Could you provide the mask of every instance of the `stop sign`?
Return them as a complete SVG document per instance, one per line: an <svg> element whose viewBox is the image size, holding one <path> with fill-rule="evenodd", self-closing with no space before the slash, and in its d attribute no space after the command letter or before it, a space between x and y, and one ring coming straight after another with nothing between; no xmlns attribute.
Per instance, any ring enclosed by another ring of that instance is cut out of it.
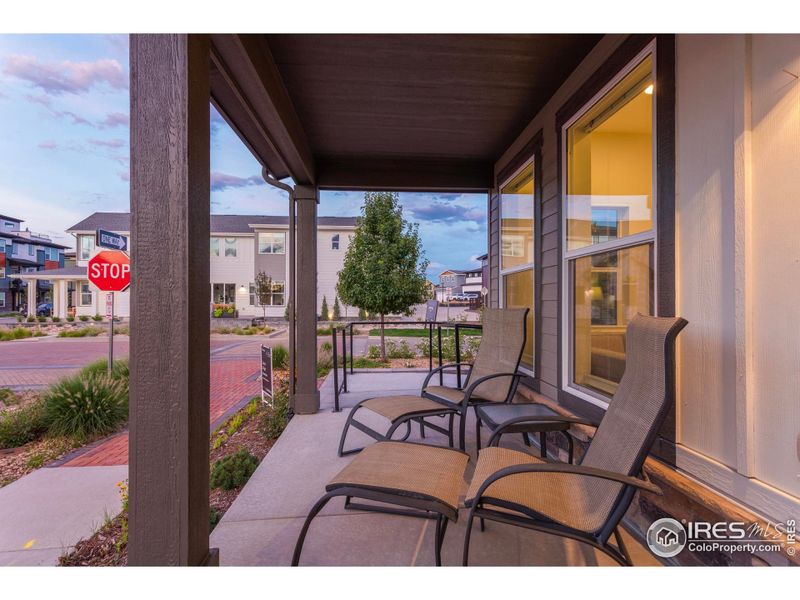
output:
<svg viewBox="0 0 800 600"><path fill-rule="evenodd" d="M124 291L130 284L130 260L127 254L121 251L106 250L100 252L90 259L88 266L88 278L101 292L117 292Z"/></svg>

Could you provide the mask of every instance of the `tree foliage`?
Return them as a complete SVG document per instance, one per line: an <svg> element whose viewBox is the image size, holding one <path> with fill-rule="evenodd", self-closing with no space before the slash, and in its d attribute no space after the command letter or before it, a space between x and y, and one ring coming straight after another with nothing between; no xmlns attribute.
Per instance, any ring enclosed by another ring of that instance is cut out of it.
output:
<svg viewBox="0 0 800 600"><path fill-rule="evenodd" d="M387 314L410 314L412 306L425 301L427 295L425 271L428 265L422 249L417 225L404 221L398 194L386 192L366 192L361 216L357 221L354 237L349 245L337 286L338 295L345 304L356 306L371 313L380 315L382 322ZM382 325L381 348L385 359L385 348Z"/></svg>
<svg viewBox="0 0 800 600"><path fill-rule="evenodd" d="M272 283L272 278L263 271L259 271L256 275L254 284L256 297L258 304L262 307L263 315L266 316L266 307L271 303Z"/></svg>
<svg viewBox="0 0 800 600"><path fill-rule="evenodd" d="M323 295L322 303L320 311L320 321L326 321L330 320L329 308L328 306L327 299L325 295Z"/></svg>

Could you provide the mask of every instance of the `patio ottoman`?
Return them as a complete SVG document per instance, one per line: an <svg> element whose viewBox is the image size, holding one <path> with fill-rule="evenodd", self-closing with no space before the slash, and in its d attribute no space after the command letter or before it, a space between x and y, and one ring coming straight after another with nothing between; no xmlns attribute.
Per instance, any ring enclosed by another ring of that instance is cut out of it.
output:
<svg viewBox="0 0 800 600"><path fill-rule="evenodd" d="M453 447L453 427L454 417L458 410L429 398L409 395L397 395L366 399L356 404L349 414L342 433L337 455L342 456L362 451L363 448L344 450L344 446L348 431L351 426L365 433L377 441L389 441L399 426L406 424L407 430L404 436L400 441L405 441L411 433L411 421L418 421L424 437L424 427L430 428L448 436L449 447ZM391 423L386 433L381 433L354 419L360 409L366 409L387 419ZM426 417L450 415L447 429L429 422L421 423Z"/></svg>
<svg viewBox="0 0 800 600"><path fill-rule="evenodd" d="M326 486L326 493L312 508L305 521L298 538L292 560L292 566L298 565L303 545L310 523L331 498L345 496L345 508L436 520L435 547L435 561L437 566L441 566L441 546L449 521L457 521L459 497L464 486L464 475L469 459L467 454L459 450L409 442L395 441L382 441L367 447L336 475ZM353 503L351 498L357 498L383 504Z"/></svg>

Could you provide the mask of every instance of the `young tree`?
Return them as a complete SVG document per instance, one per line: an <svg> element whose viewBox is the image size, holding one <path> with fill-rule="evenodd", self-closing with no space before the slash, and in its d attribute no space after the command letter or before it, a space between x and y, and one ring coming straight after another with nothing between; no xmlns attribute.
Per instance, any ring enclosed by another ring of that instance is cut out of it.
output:
<svg viewBox="0 0 800 600"><path fill-rule="evenodd" d="M254 283L256 299L258 303L262 308L263 316L266 317L266 307L271 304L272 284L272 278L263 271L260 271L256 274Z"/></svg>
<svg viewBox="0 0 800 600"><path fill-rule="evenodd" d="M341 316L341 309L339 301L338 296L335 296L335 299L333 307L333 320L337 321L340 320Z"/></svg>
<svg viewBox="0 0 800 600"><path fill-rule="evenodd" d="M367 192L351 243L348 248L337 286L337 291L343 302L380 315L381 327L381 359L386 360L384 321L386 314L410 314L413 306L425 301L427 294L425 273L428 263L421 246L417 225L404 221L398 194L385 192Z"/></svg>
<svg viewBox="0 0 800 600"><path fill-rule="evenodd" d="M320 312L320 321L326 321L330 320L329 311L327 301L325 294L323 297L322 304Z"/></svg>

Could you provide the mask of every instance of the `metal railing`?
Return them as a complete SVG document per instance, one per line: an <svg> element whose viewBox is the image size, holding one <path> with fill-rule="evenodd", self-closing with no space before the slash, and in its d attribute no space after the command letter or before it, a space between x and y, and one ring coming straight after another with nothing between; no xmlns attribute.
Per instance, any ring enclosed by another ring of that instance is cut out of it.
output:
<svg viewBox="0 0 800 600"><path fill-rule="evenodd" d="M338 413L341 409L339 399L340 393L347 393L348 362L347 364L348 350L347 337L349 332L350 375L354 375L354 328L359 325L381 325L381 321L352 321L338 327L331 325L334 396L334 411ZM434 367L434 352L433 347L434 329L436 329L438 366L443 365L442 336L442 329L454 329L455 362L458 363L456 368L457 386L461 388L462 377L461 362L460 329L473 329L482 330L482 323L435 321L384 321L383 326L401 326L405 328L424 326L428 331L428 351L429 373ZM342 371L341 384L339 374L340 364L337 332L341 333L341 365ZM439 384L443 385L443 371L439 371ZM391 337L391 329L385 331L386 337Z"/></svg>

